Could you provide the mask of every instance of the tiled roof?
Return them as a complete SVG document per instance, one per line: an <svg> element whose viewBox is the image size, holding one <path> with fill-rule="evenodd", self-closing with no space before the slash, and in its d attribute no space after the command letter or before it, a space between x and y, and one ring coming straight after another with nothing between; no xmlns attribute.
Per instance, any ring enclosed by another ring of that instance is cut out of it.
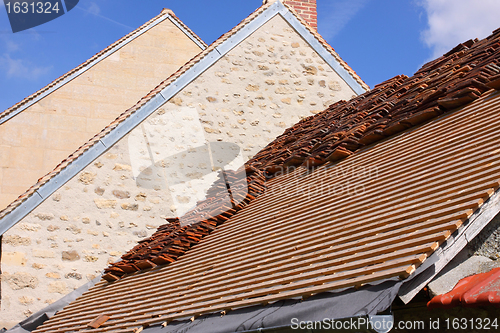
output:
<svg viewBox="0 0 500 333"><path fill-rule="evenodd" d="M267 4L260 7L248 17L227 33L222 36L203 51L188 62L144 97L134 106L127 110L118 117L109 125L85 144L80 147L72 154L64 160L51 172L39 179L38 182L0 212L0 221L19 207L24 202L30 198L47 183L53 178L58 175L88 151L96 146L99 142L108 136L120 125L129 118L135 115L138 110L156 97L161 95L163 90L173 84L191 69L202 61L226 41L231 37L241 30L244 30L247 25L274 4ZM339 63L352 77L360 86L367 90L370 89L357 75L338 55L330 45L291 8L285 5L289 12L298 20L303 23L305 27L315 38Z"/></svg>
<svg viewBox="0 0 500 333"><path fill-rule="evenodd" d="M429 309L438 308L450 308L461 305L466 307L487 306L493 305L499 307L500 307L500 268L496 268L488 272L475 275L465 278L459 281L452 291L442 295L435 296L427 305Z"/></svg>
<svg viewBox="0 0 500 333"><path fill-rule="evenodd" d="M222 224L193 247L203 235L191 229L189 234L175 221L164 227L124 258L124 264L139 266L142 260L154 261L162 256L185 254L169 264L127 275L113 283L101 282L39 328L37 333L55 330L78 331L103 313L111 317L102 326L87 332L113 331L129 332L179 319L195 319L200 315L296 297L306 298L313 294L349 287L355 287L390 278L406 278L478 209L500 187L500 93L489 88L500 89L500 30L484 40L462 44L446 55L426 65L411 78L397 77L378 86L374 90L348 102L337 103L321 113L299 122L245 165L252 178L268 180L259 184L259 195L239 210L220 215ZM199 214L200 219L218 203L203 202L192 214ZM190 245L170 251L179 236ZM211 229L205 221L188 227ZM280 172L284 166L296 167Z"/></svg>
<svg viewBox="0 0 500 333"><path fill-rule="evenodd" d="M490 89L487 84L497 87L500 80L500 45L498 41L499 30L496 35L479 42L470 41L460 45L442 57L425 65L413 77L399 76L378 85L371 91L348 102L342 101L332 105L322 113L305 119L288 129L247 163L249 190L249 196L245 201L245 206L249 199L262 193L265 188L265 179L283 172L289 167L305 166L312 167L344 158L367 145L395 134L474 100ZM206 220L203 216L219 206L225 197L211 197L209 202L203 202L187 217L194 223L189 231L194 233L196 240L187 238L187 231L176 234L178 241L182 241L184 246L170 250L173 241L170 227L158 231L149 239L144 240L127 254L123 256L121 261L108 268L104 277L109 281L114 281L124 274L140 270L137 261L150 261L143 266L147 268L173 261L207 233L193 230L199 227L198 220L202 224L209 223L213 226L221 224L244 206L228 207L227 212ZM154 246L158 251L149 251ZM175 229L178 233L182 229Z"/></svg>
<svg viewBox="0 0 500 333"><path fill-rule="evenodd" d="M168 9L163 9L161 13L136 29L102 50L86 61L53 81L41 89L11 107L0 113L0 123L6 118L15 113L29 103L50 91L55 87L72 79L72 76L76 73L100 61L109 55L109 52L114 50L120 47L127 42L151 27L155 23L160 19L168 15L172 18L193 38L200 44L206 47L206 43L200 38L179 19L175 16L174 12Z"/></svg>
<svg viewBox="0 0 500 333"><path fill-rule="evenodd" d="M500 121L498 114L500 94L496 92L483 97L471 105L359 152L335 164L328 163L311 172L304 167L268 181L266 191L173 263L127 276L111 284L102 282L60 312L35 332L48 332L58 329L66 332L84 330L87 324L103 313L111 318L99 328L88 332L130 332L146 325L158 325L173 320L195 318L203 313L226 312L235 308L260 304L295 297L307 297L315 293L362 285L389 278L407 277L462 224L500 185Z"/></svg>

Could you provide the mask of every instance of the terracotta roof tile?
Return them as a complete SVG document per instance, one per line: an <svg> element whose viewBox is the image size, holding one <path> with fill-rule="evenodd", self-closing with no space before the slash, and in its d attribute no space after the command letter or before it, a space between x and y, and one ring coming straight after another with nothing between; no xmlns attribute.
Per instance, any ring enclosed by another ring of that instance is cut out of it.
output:
<svg viewBox="0 0 500 333"><path fill-rule="evenodd" d="M500 268L496 268L488 272L475 275L460 280L450 293L436 296L427 304L428 309L439 308L451 308L457 306L471 307L484 306L490 306L492 305L500 307Z"/></svg>
<svg viewBox="0 0 500 333"><path fill-rule="evenodd" d="M101 282L39 328L37 332L60 330L80 330L99 314L104 313L112 316L103 326L90 332L117 331L151 325L222 311L295 297L307 297L316 293L366 284L389 278L406 278L458 228L467 223L467 219L499 187L500 167L498 147L500 143L499 92L490 92L469 105L418 127L355 153L341 162L327 163L312 170L301 167L265 182L266 190L175 261L165 266L153 267L154 260L147 257L150 253L164 249L161 242L153 243L163 238L174 255L182 252L194 232L185 232L190 226L181 226L176 219L158 229L157 238L143 241L138 245L145 250L138 258L123 265L123 270L134 272L113 283ZM363 185L362 193L356 194L356 185ZM143 261L147 269L136 273Z"/></svg>

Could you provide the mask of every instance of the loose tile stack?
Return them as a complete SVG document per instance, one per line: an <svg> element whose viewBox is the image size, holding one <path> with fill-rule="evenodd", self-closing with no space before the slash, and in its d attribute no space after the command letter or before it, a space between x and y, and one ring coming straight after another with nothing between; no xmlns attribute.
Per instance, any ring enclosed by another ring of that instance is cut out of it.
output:
<svg viewBox="0 0 500 333"><path fill-rule="evenodd" d="M216 226L222 224L256 197L265 191L265 178L263 172L249 166L236 171L229 170L219 173L218 179L207 192L207 199L197 203L196 208L184 215L182 219L176 218L167 219L168 224L163 225L150 237L143 240L126 254L122 256L122 260L113 264L105 270L104 279L111 282L117 280L124 275L166 264L173 262L203 238L216 228Z"/></svg>
<svg viewBox="0 0 500 333"><path fill-rule="evenodd" d="M443 56L425 65L411 77L397 76L378 85L372 90L348 102L342 101L335 103L322 113L307 118L287 130L279 137L256 155L250 163L255 167L272 174L290 167L301 165L311 167L323 164L327 161L335 161L346 157L363 147L393 135L438 116L449 110L465 105L480 97L483 93L492 88L498 88L500 80L500 71L499 42L500 28L488 38L480 41L469 41L459 45Z"/></svg>
<svg viewBox="0 0 500 333"><path fill-rule="evenodd" d="M181 218L183 223L176 219L168 219L169 224L161 226L153 236L143 240L120 260L105 270L104 280L112 282L127 274L173 262L201 239L244 207L253 199L264 192L266 180L300 166L313 167L345 158L364 147L441 115L448 111L470 103L492 88L500 89L500 29L496 29L491 36L481 41L471 40L459 45L445 55L425 65L411 77L400 75L379 84L372 90L348 102L340 101L319 114L304 119L286 131L245 164L248 191L244 197L227 199L227 193L231 191L229 176L235 179L244 178L235 172L225 171L207 193L207 199L198 203L197 207ZM246 184L241 183L238 191L233 191L236 196Z"/></svg>

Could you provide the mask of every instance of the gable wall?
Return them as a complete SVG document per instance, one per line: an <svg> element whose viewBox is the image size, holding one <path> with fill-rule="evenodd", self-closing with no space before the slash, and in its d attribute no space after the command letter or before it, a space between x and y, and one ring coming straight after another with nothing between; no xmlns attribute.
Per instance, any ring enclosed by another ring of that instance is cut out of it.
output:
<svg viewBox="0 0 500 333"><path fill-rule="evenodd" d="M0 209L4 208L30 187L41 177L50 171L62 160L101 130L125 110L132 106L142 97L186 62L202 50L167 18L162 22L98 63L93 67L0 126Z"/></svg>
<svg viewBox="0 0 500 333"><path fill-rule="evenodd" d="M277 16L262 27L186 87L129 134L54 194L24 219L5 234L3 243L4 253L2 261L4 299L0 317L15 321L43 307L96 276L110 262L114 262L140 239L150 235L164 222L163 218L181 215L180 205L195 202L195 193L187 186L172 186L172 179L182 178L185 184L204 176L210 178L211 162L200 155L192 155L195 147L207 142L227 143L226 151L239 147L231 159L240 153L235 159L241 163L252 156L287 128L306 116L313 114L340 99L349 99L355 94L281 17Z"/></svg>

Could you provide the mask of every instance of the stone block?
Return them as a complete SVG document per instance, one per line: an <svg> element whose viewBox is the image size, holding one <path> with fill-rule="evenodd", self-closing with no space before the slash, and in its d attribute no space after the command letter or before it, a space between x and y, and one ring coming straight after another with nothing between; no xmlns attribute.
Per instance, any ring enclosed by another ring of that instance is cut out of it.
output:
<svg viewBox="0 0 500 333"><path fill-rule="evenodd" d="M44 275L48 278L53 279L61 279L61 277L59 273L55 272L49 272Z"/></svg>
<svg viewBox="0 0 500 333"><path fill-rule="evenodd" d="M35 217L43 221L53 220L55 218L54 214L50 213L37 213L36 212Z"/></svg>
<svg viewBox="0 0 500 333"><path fill-rule="evenodd" d="M85 171L83 172L81 172L78 177L79 182L85 185L88 185L93 183L96 176L97 175L91 172Z"/></svg>
<svg viewBox="0 0 500 333"><path fill-rule="evenodd" d="M4 235L2 239L3 243L6 244L13 246L27 246L31 244L31 238L29 237L22 237L18 235Z"/></svg>
<svg viewBox="0 0 500 333"><path fill-rule="evenodd" d="M63 251L62 254L62 260L65 261L76 261L80 259L80 256L77 251L73 250L71 251Z"/></svg>
<svg viewBox="0 0 500 333"><path fill-rule="evenodd" d="M1 261L2 265L21 266L25 266L27 262L26 254L21 252L2 252L1 259Z"/></svg>
<svg viewBox="0 0 500 333"><path fill-rule="evenodd" d="M26 296L22 296L18 298L20 304L24 305L28 305L33 304L34 300L34 298Z"/></svg>
<svg viewBox="0 0 500 333"><path fill-rule="evenodd" d="M81 228L79 228L76 226L72 224L70 225L65 229L73 233L74 234L80 234L82 232Z"/></svg>
<svg viewBox="0 0 500 333"><path fill-rule="evenodd" d="M116 198L121 199L126 199L131 197L130 192L126 191L118 190L113 190L112 193Z"/></svg>
<svg viewBox="0 0 500 333"><path fill-rule="evenodd" d="M17 227L21 230L31 232L36 232L40 230L41 229L41 225L39 224L23 222L22 222L17 225Z"/></svg>
<svg viewBox="0 0 500 333"><path fill-rule="evenodd" d="M115 200L98 199L94 199L94 203L96 204L97 208L102 209L111 209L116 207L117 201Z"/></svg>
<svg viewBox="0 0 500 333"><path fill-rule="evenodd" d="M65 273L65 278L68 279L72 279L81 280L82 278L82 274L75 272L71 272L66 274Z"/></svg>
<svg viewBox="0 0 500 333"><path fill-rule="evenodd" d="M130 165L126 165L117 163L113 169L113 170L118 171L132 171L132 167Z"/></svg>
<svg viewBox="0 0 500 333"><path fill-rule="evenodd" d="M34 289L38 286L39 282L37 277L28 273L24 272L17 272L13 274L9 274L8 272L2 272L2 281L6 281L9 286L14 290L18 290L25 289L29 288Z"/></svg>
<svg viewBox="0 0 500 333"><path fill-rule="evenodd" d="M53 251L41 249L33 249L32 251L33 257L40 258L55 258L55 252Z"/></svg>
<svg viewBox="0 0 500 333"><path fill-rule="evenodd" d="M50 293L58 293L64 295L68 293L68 289L66 283L62 281L60 281L50 282L47 288L47 291Z"/></svg>
<svg viewBox="0 0 500 333"><path fill-rule="evenodd" d="M94 262L98 261L98 257L90 255L86 255L85 254L84 261L89 262Z"/></svg>

